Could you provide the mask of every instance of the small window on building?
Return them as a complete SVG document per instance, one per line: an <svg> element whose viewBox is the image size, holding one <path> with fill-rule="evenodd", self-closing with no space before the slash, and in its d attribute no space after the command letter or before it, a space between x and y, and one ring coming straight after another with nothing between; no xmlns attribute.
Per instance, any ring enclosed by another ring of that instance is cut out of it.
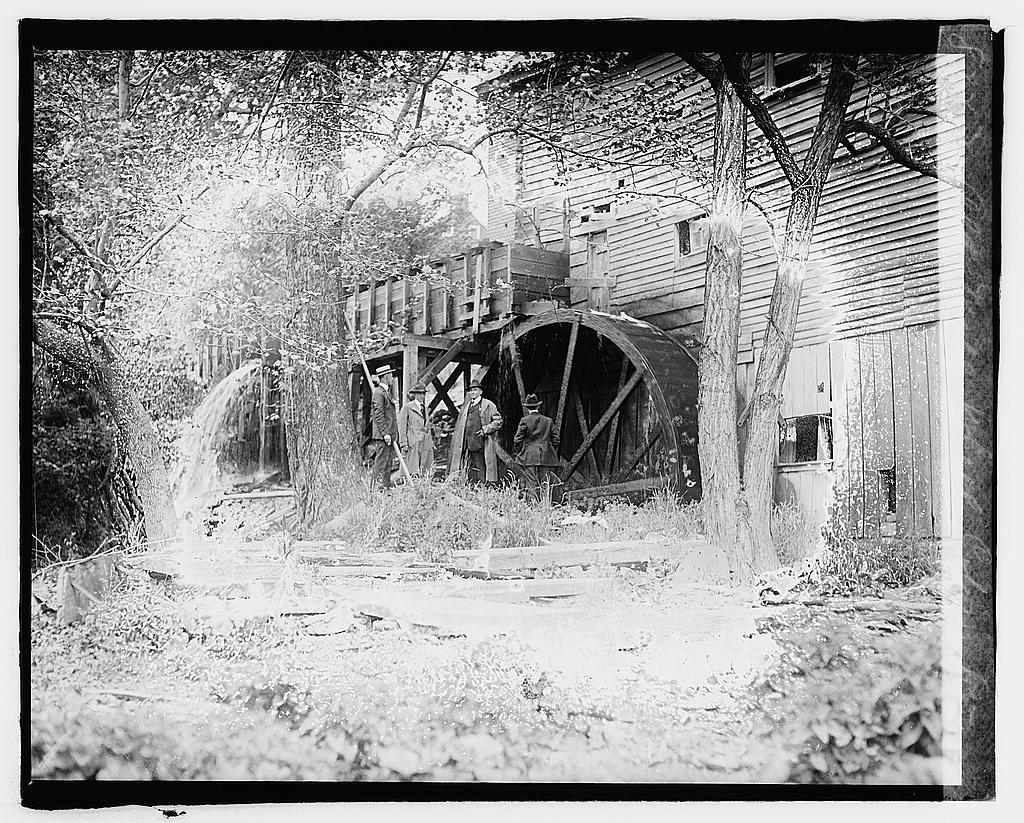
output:
<svg viewBox="0 0 1024 823"><path fill-rule="evenodd" d="M706 214L701 214L675 223L676 238L675 249L676 267L688 256L695 253L706 247L708 243L708 218Z"/></svg>
<svg viewBox="0 0 1024 823"><path fill-rule="evenodd" d="M809 54L801 55L785 56L773 53L765 53L764 85L766 90L770 91L785 88L819 76L820 72L820 64Z"/></svg>
<svg viewBox="0 0 1024 823"><path fill-rule="evenodd" d="M833 459L832 443L833 437L831 415L807 415L785 420L784 425L780 425L779 464L788 464L827 461Z"/></svg>

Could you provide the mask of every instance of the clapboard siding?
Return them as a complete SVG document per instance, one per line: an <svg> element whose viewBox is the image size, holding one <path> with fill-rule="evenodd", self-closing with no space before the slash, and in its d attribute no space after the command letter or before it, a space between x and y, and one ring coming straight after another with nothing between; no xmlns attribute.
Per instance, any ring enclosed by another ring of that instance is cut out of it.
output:
<svg viewBox="0 0 1024 823"><path fill-rule="evenodd" d="M878 149L851 157L841 148L824 193L809 265L819 271L806 279L796 344L820 343L834 336L855 336L864 328L891 328L944 315L940 301L962 302L960 265L938 262L941 255L962 243L962 230L956 220L942 228L942 214L959 208L959 195L955 190L892 163ZM646 210L626 207L605 222L609 244L608 275L613 278L612 307L624 307L653 295L689 290L702 299L705 258L702 251L692 255L677 269L673 248L675 228L667 216L697 212L706 195L698 184L640 157L611 156L633 164L617 170L574 171L567 187L554 187L556 160L547 146L526 139L523 148L523 178L519 201L526 208L545 206L539 215L543 239L561 243L563 199L567 198L574 213L609 202L615 177L626 177L637 190L644 190ZM744 242L743 332L761 340L775 269L774 255L764 222L751 219ZM794 95L766 101L797 155L807 146L820 105L823 79ZM606 79L606 87L616 90L625 102L641 78L655 85L667 77L693 72L675 55L655 55ZM766 194L776 218L789 190L774 162L752 163L748 182ZM963 82L962 60L946 55L916 58L916 63L929 72L942 60L947 81ZM957 134L957 125L938 122L922 125L908 137L922 140ZM709 106L689 126L697 133L706 133L699 147L710 152L712 113ZM852 96L851 109L864 105L868 90L859 86ZM581 128L574 136L578 146L601 138ZM683 98L694 98L701 90L695 82L680 93ZM573 273L583 276L587 263L573 261ZM957 155L958 145L940 152L945 158ZM576 224L574 233L589 228ZM505 229L491 225L492 234Z"/></svg>

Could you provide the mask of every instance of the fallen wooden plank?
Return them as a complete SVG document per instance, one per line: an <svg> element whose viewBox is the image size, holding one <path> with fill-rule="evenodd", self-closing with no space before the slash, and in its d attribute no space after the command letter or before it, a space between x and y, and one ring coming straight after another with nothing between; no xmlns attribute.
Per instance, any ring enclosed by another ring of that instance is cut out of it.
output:
<svg viewBox="0 0 1024 823"><path fill-rule="evenodd" d="M614 565L622 565L649 562L654 544L646 541L611 541L599 543L579 544L565 544L495 549L485 552L477 550L454 552L452 556L454 560L472 561L467 565L484 570L503 570L525 568L541 568L555 566L592 565L598 563L608 563Z"/></svg>
<svg viewBox="0 0 1024 823"><path fill-rule="evenodd" d="M596 578L517 579L501 580L469 580L445 584L444 591L451 596L487 599L491 597L505 598L508 594L526 599L539 597L548 598L556 598L577 596L607 587L613 582L610 577Z"/></svg>
<svg viewBox="0 0 1024 823"><path fill-rule="evenodd" d="M551 622L579 612L574 609L565 609L483 601L466 598L422 595L407 592L355 591L346 593L353 610L373 618L398 620L398 622L465 633L506 631L513 626L541 622Z"/></svg>
<svg viewBox="0 0 1024 823"><path fill-rule="evenodd" d="M284 498L289 498L294 497L294 491L290 489L284 489L280 490L275 490L259 492L235 493L223 495L220 501L246 500Z"/></svg>
<svg viewBox="0 0 1024 823"><path fill-rule="evenodd" d="M439 566L419 566L415 567L353 565L355 566L321 566L321 572L324 577L386 577L429 574L436 573L441 570Z"/></svg>
<svg viewBox="0 0 1024 823"><path fill-rule="evenodd" d="M568 490L565 494L570 497L601 497L617 495L625 495L664 488L669 485L669 478L665 476L660 476L619 483L611 483L601 486L597 486Z"/></svg>

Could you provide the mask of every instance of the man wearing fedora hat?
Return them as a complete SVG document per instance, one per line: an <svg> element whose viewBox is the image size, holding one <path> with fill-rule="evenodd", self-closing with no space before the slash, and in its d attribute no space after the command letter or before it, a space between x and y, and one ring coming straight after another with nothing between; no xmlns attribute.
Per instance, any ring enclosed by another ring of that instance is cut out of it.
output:
<svg viewBox="0 0 1024 823"><path fill-rule="evenodd" d="M536 395L531 393L522 401L526 413L520 422L514 440L514 449L517 463L523 468L522 474L529 499L539 500L545 487L549 488L556 476L552 470L560 466L557 451L560 436L554 429L553 420L539 412L540 402Z"/></svg>
<svg viewBox="0 0 1024 823"><path fill-rule="evenodd" d="M411 475L431 475L434 463L434 444L431 425L425 402L425 389L421 386L414 386L408 394L409 400L402 407L398 415L398 434L402 452Z"/></svg>
<svg viewBox="0 0 1024 823"><path fill-rule="evenodd" d="M454 428L449 467L449 475L462 477L472 484L483 482L495 483L498 478L496 434L501 428L503 421L494 403L482 396L482 386L479 380L473 380Z"/></svg>
<svg viewBox="0 0 1024 823"><path fill-rule="evenodd" d="M370 453L373 460L372 473L372 480L375 485L385 488L392 487L391 473L394 455L394 443L398 442L399 435L394 402L390 392L394 377L394 370L389 366L381 366L374 372L377 383L373 388L371 402L371 415L372 429L370 447Z"/></svg>

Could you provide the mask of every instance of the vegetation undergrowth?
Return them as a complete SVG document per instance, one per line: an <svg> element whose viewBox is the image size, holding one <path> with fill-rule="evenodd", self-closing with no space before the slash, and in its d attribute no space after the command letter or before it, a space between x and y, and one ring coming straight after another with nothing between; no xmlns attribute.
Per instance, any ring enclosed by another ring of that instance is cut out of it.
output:
<svg viewBox="0 0 1024 823"><path fill-rule="evenodd" d="M778 666L756 685L751 706L762 713L769 728L766 739L780 754L766 779L806 783L895 782L941 783L941 630L937 624L881 636L851 623L848 619L831 616L799 626L777 627L775 633L783 648Z"/></svg>
<svg viewBox="0 0 1024 823"><path fill-rule="evenodd" d="M415 552L422 559L433 562L446 560L453 551L538 544L542 539L573 543L642 539L653 535L663 539L691 539L701 534L699 504L686 504L667 494L656 494L639 506L624 499L591 500L577 506L527 500L516 488L472 486L450 480L439 484L418 478L387 491L374 490L358 480L348 485L347 508L324 527L322 534L356 545L388 550Z"/></svg>

